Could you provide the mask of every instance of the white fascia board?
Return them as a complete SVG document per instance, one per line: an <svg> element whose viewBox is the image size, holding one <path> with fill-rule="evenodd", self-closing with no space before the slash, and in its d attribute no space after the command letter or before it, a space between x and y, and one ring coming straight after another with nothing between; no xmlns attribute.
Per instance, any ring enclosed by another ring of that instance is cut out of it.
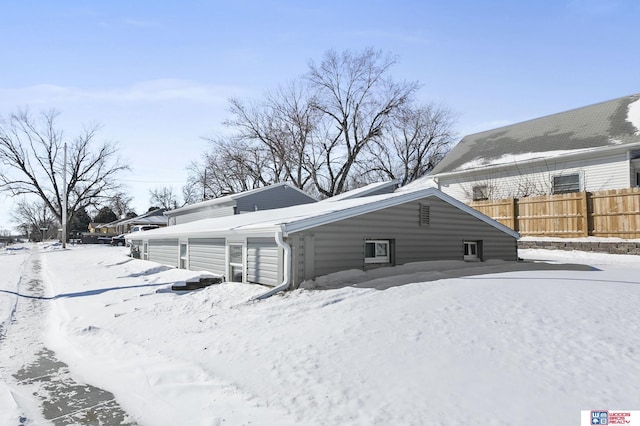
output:
<svg viewBox="0 0 640 426"><path fill-rule="evenodd" d="M274 233L282 230L278 225L273 227L253 228L233 230L198 231L196 231L169 233L154 233L150 231L144 231L126 235L124 240L146 240L169 239L192 238L221 238L243 236L259 238L260 237L273 237Z"/></svg>
<svg viewBox="0 0 640 426"><path fill-rule="evenodd" d="M557 159L561 159L566 162L573 159L596 158L604 154L609 155L618 152L625 152L631 149L640 147L640 142L599 148L588 149L584 151L573 153L563 154L552 157L541 157L515 162L493 165L488 165L474 168L428 175L432 178L443 178L475 173L481 174L487 170L500 170L512 168L515 165L534 165L538 163L544 164L549 162L550 158Z"/></svg>

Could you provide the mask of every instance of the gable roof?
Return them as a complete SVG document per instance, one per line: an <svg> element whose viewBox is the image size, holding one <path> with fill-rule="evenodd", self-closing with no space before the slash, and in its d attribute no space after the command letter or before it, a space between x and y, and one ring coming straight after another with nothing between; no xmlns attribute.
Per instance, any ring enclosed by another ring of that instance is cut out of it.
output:
<svg viewBox="0 0 640 426"><path fill-rule="evenodd" d="M237 193L224 196L192 204L179 208L171 210L165 212L165 215L169 216L176 214L198 209L204 207L212 207L228 205L235 205L237 200L244 197L256 194L263 191L270 190L281 187L286 187L297 191L307 196L310 200L317 201L317 199L291 184L287 182L281 182L262 187Z"/></svg>
<svg viewBox="0 0 640 426"><path fill-rule="evenodd" d="M115 221L105 224L101 225L103 227L110 227L121 226L129 224L160 224L167 225L167 218L162 215L166 209L162 208L152 210L144 213L133 218L127 218L119 219Z"/></svg>
<svg viewBox="0 0 640 426"><path fill-rule="evenodd" d="M458 208L480 220L518 239L518 233L435 188L428 188L419 190L385 194L325 203L316 203L308 205L299 205L278 209L257 211L239 215L205 219L144 232L145 239L172 238L195 236L199 237L228 235L233 233L244 234L270 234L281 231L286 235L394 206L428 197L436 197ZM126 239L134 239L140 236L131 233Z"/></svg>
<svg viewBox="0 0 640 426"><path fill-rule="evenodd" d="M431 172L431 176L443 173L456 172L546 158L562 155L568 155L625 145L640 143L640 93L511 125L471 135L465 136Z"/></svg>

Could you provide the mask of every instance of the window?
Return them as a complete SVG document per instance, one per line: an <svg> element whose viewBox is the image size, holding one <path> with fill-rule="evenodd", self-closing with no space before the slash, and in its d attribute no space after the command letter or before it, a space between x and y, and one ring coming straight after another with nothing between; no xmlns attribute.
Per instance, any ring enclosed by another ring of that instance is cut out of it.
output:
<svg viewBox="0 0 640 426"><path fill-rule="evenodd" d="M232 244L228 246L229 252L229 274L231 282L244 282L244 258L243 254L244 248L244 244Z"/></svg>
<svg viewBox="0 0 640 426"><path fill-rule="evenodd" d="M420 204L419 221L419 225L422 226L428 226L430 223L430 207L431 206L427 205Z"/></svg>
<svg viewBox="0 0 640 426"><path fill-rule="evenodd" d="M636 186L639 187L640 187L640 173L636 173Z"/></svg>
<svg viewBox="0 0 640 426"><path fill-rule="evenodd" d="M477 261L481 260L481 241L464 241L464 255L463 257L465 261Z"/></svg>
<svg viewBox="0 0 640 426"><path fill-rule="evenodd" d="M144 242L143 245L143 260L148 260L148 242Z"/></svg>
<svg viewBox="0 0 640 426"><path fill-rule="evenodd" d="M485 184L480 186L474 186L472 189L473 195L473 201L477 201L488 200L489 198L488 188Z"/></svg>
<svg viewBox="0 0 640 426"><path fill-rule="evenodd" d="M180 247L180 251L179 268L182 269L188 269L188 255L187 244L181 242Z"/></svg>
<svg viewBox="0 0 640 426"><path fill-rule="evenodd" d="M366 240L365 245L365 263L390 263L390 240Z"/></svg>
<svg viewBox="0 0 640 426"><path fill-rule="evenodd" d="M557 176L553 176L552 189L553 194L558 194L580 192L580 179L579 174L570 174L572 175Z"/></svg>

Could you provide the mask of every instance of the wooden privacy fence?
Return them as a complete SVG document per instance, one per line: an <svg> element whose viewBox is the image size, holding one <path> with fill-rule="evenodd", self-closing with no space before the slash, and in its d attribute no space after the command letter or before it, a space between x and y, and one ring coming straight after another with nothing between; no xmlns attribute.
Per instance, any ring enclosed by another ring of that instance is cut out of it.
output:
<svg viewBox="0 0 640 426"><path fill-rule="evenodd" d="M470 202L470 206L505 225L517 231L523 236L568 237L579 237L596 236L601 237L640 238L640 187L614 190L561 194L556 195Z"/></svg>

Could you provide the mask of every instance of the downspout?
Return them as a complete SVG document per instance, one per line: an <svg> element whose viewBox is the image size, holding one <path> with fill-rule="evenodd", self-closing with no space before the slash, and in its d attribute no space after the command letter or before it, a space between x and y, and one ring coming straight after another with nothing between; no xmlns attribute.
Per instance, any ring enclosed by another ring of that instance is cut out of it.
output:
<svg viewBox="0 0 640 426"><path fill-rule="evenodd" d="M254 297L253 300L262 300L267 298L281 291L288 289L290 285L291 254L291 246L283 240L282 234L282 230L280 230L275 232L275 240L278 246L283 249L284 262L283 281L281 284L262 294Z"/></svg>

